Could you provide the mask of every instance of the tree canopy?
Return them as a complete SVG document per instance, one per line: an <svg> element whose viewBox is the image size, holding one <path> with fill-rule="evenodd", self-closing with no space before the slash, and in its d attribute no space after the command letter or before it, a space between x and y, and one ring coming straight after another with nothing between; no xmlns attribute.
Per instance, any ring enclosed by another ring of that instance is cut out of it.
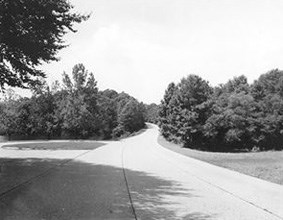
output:
<svg viewBox="0 0 283 220"><path fill-rule="evenodd" d="M99 91L94 74L88 71L83 64L78 64L73 67L72 74L64 73L62 83L55 82L50 87L43 79L40 84L32 87L33 94L31 98L22 98L15 95L12 90L7 90L5 100L0 103L0 134L5 134L12 137L16 135L20 135L24 138L33 137L58 138L84 138L107 139L120 137L142 129L145 125L145 114L143 104L139 102L133 97L123 92L119 93L113 90L109 90Z"/></svg>
<svg viewBox="0 0 283 220"><path fill-rule="evenodd" d="M45 75L43 71L39 69L41 63L58 60L57 54L59 50L67 46L64 41L63 38L67 31L75 32L74 25L88 19L89 15L83 15L72 12L73 6L66 0L0 0L0 87L3 91L5 85L20 87L26 87L29 85L37 83L37 77L44 77Z"/></svg>
<svg viewBox="0 0 283 220"><path fill-rule="evenodd" d="M236 77L226 83L213 88L205 81L194 74L182 79L179 84L170 83L166 91L160 107L159 116L159 123L162 135L169 140L180 143L186 147L212 151L242 151L256 149L262 150L273 149L283 149L283 143L283 71L276 69L260 76L253 84L249 85L245 76Z"/></svg>

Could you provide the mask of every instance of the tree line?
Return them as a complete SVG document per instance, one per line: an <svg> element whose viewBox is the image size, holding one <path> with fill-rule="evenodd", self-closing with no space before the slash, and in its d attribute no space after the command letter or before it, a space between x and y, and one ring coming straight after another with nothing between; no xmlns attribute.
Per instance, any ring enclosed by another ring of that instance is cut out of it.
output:
<svg viewBox="0 0 283 220"><path fill-rule="evenodd" d="M170 83L166 91L160 107L159 116L159 124L161 133L167 140L182 144L185 147L203 150L214 151L237 151L258 150L283 149L283 71L276 69L261 75L255 82L249 85L245 76L236 77L226 83L216 87L211 87L208 82L196 75L190 75L182 79L178 84Z"/></svg>
<svg viewBox="0 0 283 220"><path fill-rule="evenodd" d="M53 61L58 61L57 53L68 45L64 40L66 32L76 32L75 25L88 19L91 14L82 14L75 12L72 4L66 0L23 0L19 1L1 0L0 5L0 22L1 26L0 33L0 90L6 94L5 100L0 102L0 135L16 136L45 136L49 138L60 137L88 138L90 137L107 139L129 134L144 127L144 120L157 123L157 104L147 105L140 103L134 98L125 93L118 93L113 90L98 91L93 74L87 72L82 64L74 66L72 80L67 74L63 74L63 83L56 82L50 87L43 80L46 75L40 68L41 64ZM26 88L31 88L33 94L31 98L17 97L12 90L6 90L6 86Z"/></svg>
<svg viewBox="0 0 283 220"><path fill-rule="evenodd" d="M17 97L11 90L6 91L5 98L0 104L0 133L10 137L14 135L31 136L42 136L48 138L83 138L106 139L115 138L132 133L141 129L145 126L146 111L147 105L141 103L131 96L123 92L121 93L109 89L102 91L98 89L96 81L93 74L87 71L83 64L78 64L73 67L71 78L68 74L64 73L62 83L56 81L50 86L44 81L31 87L32 95L30 98L24 97Z"/></svg>

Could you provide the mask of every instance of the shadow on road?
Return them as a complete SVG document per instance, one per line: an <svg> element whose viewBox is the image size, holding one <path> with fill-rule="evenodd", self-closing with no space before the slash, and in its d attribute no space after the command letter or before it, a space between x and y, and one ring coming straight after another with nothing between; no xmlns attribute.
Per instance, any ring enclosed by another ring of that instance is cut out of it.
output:
<svg viewBox="0 0 283 220"><path fill-rule="evenodd" d="M51 159L2 159L0 161L4 167L0 174L0 219L19 219L23 220L28 219L30 220L41 219L130 219L134 218L123 174L123 170L117 167L91 164L78 161L71 161ZM168 198L176 196L185 196L194 197L193 192L189 192L183 189L173 181L165 180L149 175L147 173L130 170L125 170L127 175L131 190L135 208L139 219L172 219L203 220L212 219L212 217L203 213L191 213L181 218L177 216L176 210L174 210L174 202L168 202ZM31 180L22 185L20 184L30 179ZM14 187L17 187L13 190L6 192Z"/></svg>
<svg viewBox="0 0 283 220"><path fill-rule="evenodd" d="M214 219L212 215L207 215L203 213L195 212L190 212L190 208L188 204L185 210L186 204L182 204L182 198L186 198L198 197L193 190L184 189L180 184L175 181L163 179L159 177L154 176L140 172L126 170L128 180L137 215L141 219L164 219L177 220L181 219L188 220L205 220ZM180 205L184 208L180 211ZM185 215L183 213L191 213Z"/></svg>

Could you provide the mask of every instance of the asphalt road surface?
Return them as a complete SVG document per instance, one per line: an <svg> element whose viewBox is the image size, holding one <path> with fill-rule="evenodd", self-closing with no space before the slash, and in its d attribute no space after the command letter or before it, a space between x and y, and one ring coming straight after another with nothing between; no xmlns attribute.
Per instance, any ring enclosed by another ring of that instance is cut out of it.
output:
<svg viewBox="0 0 283 220"><path fill-rule="evenodd" d="M107 142L103 145L93 150L58 150L54 151L44 150L30 150L0 149L0 220L17 219L22 220L53 219L170 219L202 220L219 219L253 219L262 220L283 219L283 187L279 185L248 176L187 157L168 150L158 145L157 140L158 130L157 126L149 125L149 129L137 136L115 142Z"/></svg>

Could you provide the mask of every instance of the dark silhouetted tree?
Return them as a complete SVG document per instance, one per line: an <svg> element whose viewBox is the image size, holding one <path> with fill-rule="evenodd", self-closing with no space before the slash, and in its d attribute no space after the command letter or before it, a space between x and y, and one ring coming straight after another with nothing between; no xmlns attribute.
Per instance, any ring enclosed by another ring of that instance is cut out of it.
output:
<svg viewBox="0 0 283 220"><path fill-rule="evenodd" d="M59 59L56 56L59 50L67 46L62 37L69 31L75 32L73 25L81 22L89 17L72 12L73 6L66 0L1 0L0 3L0 88L4 89L5 85L21 87L26 87L27 85L37 83L37 76L44 77L45 73L38 68L43 62L55 61Z"/></svg>

